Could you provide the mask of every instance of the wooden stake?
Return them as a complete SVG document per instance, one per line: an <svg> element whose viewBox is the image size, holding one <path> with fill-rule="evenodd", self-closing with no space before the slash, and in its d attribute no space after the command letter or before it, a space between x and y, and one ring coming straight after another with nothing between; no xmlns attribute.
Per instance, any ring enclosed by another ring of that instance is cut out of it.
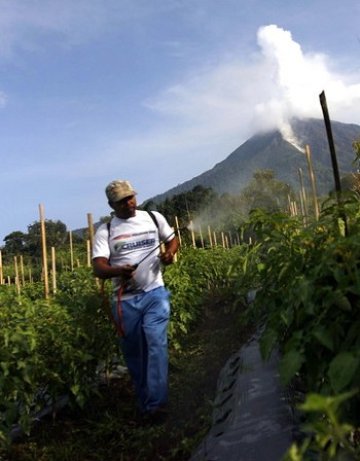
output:
<svg viewBox="0 0 360 461"><path fill-rule="evenodd" d="M291 200L289 193L287 196L288 202L288 207L290 215L292 216Z"/></svg>
<svg viewBox="0 0 360 461"><path fill-rule="evenodd" d="M70 261L71 271L75 270L74 269L74 260L73 247L72 232L70 229L69 234L70 252Z"/></svg>
<svg viewBox="0 0 360 461"><path fill-rule="evenodd" d="M213 238L214 246L217 246L217 240L216 233L217 232L213 231Z"/></svg>
<svg viewBox="0 0 360 461"><path fill-rule="evenodd" d="M18 267L17 256L14 256L14 260L15 274L15 283L18 296L21 292L20 283Z"/></svg>
<svg viewBox="0 0 360 461"><path fill-rule="evenodd" d="M177 216L175 216L175 219L177 235L180 247L181 245L182 247L182 243L180 231L179 224Z"/></svg>
<svg viewBox="0 0 360 461"><path fill-rule="evenodd" d="M201 226L199 226L200 239L201 243L201 247L204 248L204 241L202 231Z"/></svg>
<svg viewBox="0 0 360 461"><path fill-rule="evenodd" d="M46 234L44 214L44 208L42 204L40 204L39 207L40 220L41 232L42 256L42 265L44 280L44 295L45 299L48 299L49 295L48 269L47 262L47 257L46 238Z"/></svg>
<svg viewBox="0 0 360 461"><path fill-rule="evenodd" d="M56 270L56 256L55 247L51 247L51 254L52 272L52 290L53 294L56 294L57 289Z"/></svg>
<svg viewBox="0 0 360 461"><path fill-rule="evenodd" d="M297 202L295 201L293 201L294 211L296 217L298 214Z"/></svg>
<svg viewBox="0 0 360 461"><path fill-rule="evenodd" d="M23 257L24 256L20 255L20 271L21 281L22 285L25 285L25 279L24 268Z"/></svg>
<svg viewBox="0 0 360 461"><path fill-rule="evenodd" d="M91 213L88 213L87 215L88 223L89 235L90 249L90 253L92 253L93 242L94 238L94 231L93 218Z"/></svg>
<svg viewBox="0 0 360 461"><path fill-rule="evenodd" d="M340 177L337 160L335 148L335 144L333 138L331 124L327 105L325 93L323 90L319 96L324 118L330 152L333 170L335 185L336 192L338 195L341 191L341 186Z"/></svg>
<svg viewBox="0 0 360 461"><path fill-rule="evenodd" d="M87 267L91 267L91 241L89 240L88 239L86 243L87 245Z"/></svg>
<svg viewBox="0 0 360 461"><path fill-rule="evenodd" d="M305 147L305 152L308 165L310 181L311 182L313 201L315 217L316 220L320 219L319 218L319 207L317 197L317 193L315 177L313 169L311 154L310 148L308 144Z"/></svg>
<svg viewBox="0 0 360 461"><path fill-rule="evenodd" d="M209 242L210 247L213 247L212 235L210 226L208 226L208 230Z"/></svg>
<svg viewBox="0 0 360 461"><path fill-rule="evenodd" d="M192 241L192 244L193 248L196 248L196 243L195 236L193 228L193 223L191 219L189 223L190 225L190 229Z"/></svg>
<svg viewBox="0 0 360 461"><path fill-rule="evenodd" d="M221 232L222 245L224 249L226 246L225 245L224 232Z"/></svg>
<svg viewBox="0 0 360 461"><path fill-rule="evenodd" d="M298 169L300 184L300 198L301 210L303 218L303 222L305 226L306 225L307 219L307 205L306 194L304 186L303 177L303 173L301 168Z"/></svg>
<svg viewBox="0 0 360 461"><path fill-rule="evenodd" d="M348 234L347 219L342 205L341 190L341 183L336 154L330 119L326 99L325 92L323 91L319 96L324 118L327 135L331 158L337 199L340 217L342 218L344 222L345 233L346 237Z"/></svg>

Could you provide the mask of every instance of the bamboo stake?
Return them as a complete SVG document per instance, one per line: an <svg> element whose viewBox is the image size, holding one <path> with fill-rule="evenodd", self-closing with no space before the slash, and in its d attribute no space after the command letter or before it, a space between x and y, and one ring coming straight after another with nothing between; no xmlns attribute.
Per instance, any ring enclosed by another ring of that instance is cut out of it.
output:
<svg viewBox="0 0 360 461"><path fill-rule="evenodd" d="M299 197L300 205L300 209L302 217L304 217L304 209L303 198L300 190L299 192Z"/></svg>
<svg viewBox="0 0 360 461"><path fill-rule="evenodd" d="M90 249L90 253L92 253L93 242L94 238L94 231L93 218L91 213L89 213L87 214L88 224L89 233Z"/></svg>
<svg viewBox="0 0 360 461"><path fill-rule="evenodd" d="M70 229L69 234L70 252L70 261L71 271L75 270L74 269L74 262L73 245L72 232Z"/></svg>
<svg viewBox="0 0 360 461"><path fill-rule="evenodd" d="M40 220L41 232L42 254L42 261L44 281L44 295L45 299L48 299L49 295L48 269L47 264L47 257L46 238L46 234L44 214L44 208L42 204L39 205Z"/></svg>
<svg viewBox="0 0 360 461"><path fill-rule="evenodd" d="M213 231L213 238L214 246L217 246L217 240L216 233L217 232Z"/></svg>
<svg viewBox="0 0 360 461"><path fill-rule="evenodd" d="M291 200L289 193L287 196L288 202L288 207L290 215L292 216L292 213Z"/></svg>
<svg viewBox="0 0 360 461"><path fill-rule="evenodd" d="M293 216L293 217L298 215L297 205L296 201L291 201L291 216Z"/></svg>
<svg viewBox="0 0 360 461"><path fill-rule="evenodd" d="M319 207L317 198L317 194L316 183L313 167L310 148L308 144L305 147L305 152L308 165L309 175L312 189L313 203L314 207L315 219L318 220L319 218Z"/></svg>
<svg viewBox="0 0 360 461"><path fill-rule="evenodd" d="M56 294L57 289L56 270L56 256L55 247L51 247L51 254L52 272L52 288L53 294Z"/></svg>
<svg viewBox="0 0 360 461"><path fill-rule="evenodd" d="M199 230L201 245L202 248L204 248L204 241L202 231L201 226L199 226Z"/></svg>
<svg viewBox="0 0 360 461"><path fill-rule="evenodd" d="M87 247L87 267L91 267L91 241L89 240L86 241Z"/></svg>
<svg viewBox="0 0 360 461"><path fill-rule="evenodd" d="M2 253L0 249L0 285L3 285L4 283L3 271L2 258Z"/></svg>
<svg viewBox="0 0 360 461"><path fill-rule="evenodd" d="M210 226L208 226L208 230L209 242L210 247L213 247L213 244L211 231Z"/></svg>
<svg viewBox="0 0 360 461"><path fill-rule="evenodd" d="M295 215L296 217L298 214L297 202L295 200L293 203Z"/></svg>
<svg viewBox="0 0 360 461"><path fill-rule="evenodd" d="M23 257L24 256L20 255L20 269L21 281L22 285L25 285L25 279L24 268Z"/></svg>
<svg viewBox="0 0 360 461"><path fill-rule="evenodd" d="M303 173L301 168L298 169L300 184L300 196L301 210L303 218L303 222L305 226L307 221L306 215L307 217L307 202L303 179Z"/></svg>
<svg viewBox="0 0 360 461"><path fill-rule="evenodd" d="M221 232L221 236L222 244L223 248L225 248L225 245L224 232Z"/></svg>
<svg viewBox="0 0 360 461"><path fill-rule="evenodd" d="M14 256L14 260L15 274L15 283L18 296L19 294L20 296L21 288L20 290L20 285L19 272L18 267L17 256Z"/></svg>
<svg viewBox="0 0 360 461"><path fill-rule="evenodd" d="M179 245L182 246L182 241L181 237L179 224L177 216L175 216L175 219L177 234L179 242Z"/></svg>
<svg viewBox="0 0 360 461"><path fill-rule="evenodd" d="M193 248L196 248L196 245L195 236L193 223L194 222L190 221L190 225L191 239Z"/></svg>

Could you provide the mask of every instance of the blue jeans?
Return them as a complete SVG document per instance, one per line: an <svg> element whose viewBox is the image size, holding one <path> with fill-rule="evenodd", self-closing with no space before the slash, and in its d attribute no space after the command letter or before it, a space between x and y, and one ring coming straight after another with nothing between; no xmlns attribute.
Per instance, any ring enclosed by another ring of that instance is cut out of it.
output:
<svg viewBox="0 0 360 461"><path fill-rule="evenodd" d="M167 404L168 396L168 355L167 330L170 314L169 291L164 287L159 287L148 292L143 292L130 299L121 300L119 309L117 297L113 296L112 305L112 311L116 322L121 324L123 331L123 336L120 340L121 349L134 384L141 411L145 412L154 410L159 407Z"/></svg>

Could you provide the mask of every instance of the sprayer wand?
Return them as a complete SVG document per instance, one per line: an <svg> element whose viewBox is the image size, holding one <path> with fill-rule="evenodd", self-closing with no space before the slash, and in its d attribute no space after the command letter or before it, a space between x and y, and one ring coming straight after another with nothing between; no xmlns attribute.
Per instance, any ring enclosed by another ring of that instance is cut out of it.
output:
<svg viewBox="0 0 360 461"><path fill-rule="evenodd" d="M134 269L138 269L136 268L144 261L155 251L160 248L162 244L166 242L171 236L175 235L175 231L172 231L167 237L162 240L160 240L160 243L155 247L140 260L137 264L133 265Z"/></svg>

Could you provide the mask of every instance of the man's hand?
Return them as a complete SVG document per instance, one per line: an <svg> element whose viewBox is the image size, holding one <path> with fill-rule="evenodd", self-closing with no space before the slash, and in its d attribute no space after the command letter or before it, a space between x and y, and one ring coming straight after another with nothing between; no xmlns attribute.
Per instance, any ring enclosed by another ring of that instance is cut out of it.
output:
<svg viewBox="0 0 360 461"><path fill-rule="evenodd" d="M121 266L118 268L120 277L125 281L129 281L132 277L136 268L135 266L131 265L128 264L128 265Z"/></svg>
<svg viewBox="0 0 360 461"><path fill-rule="evenodd" d="M170 265L172 262L173 264L174 254L172 251L168 250L163 253L161 253L160 258L161 262L165 265Z"/></svg>

